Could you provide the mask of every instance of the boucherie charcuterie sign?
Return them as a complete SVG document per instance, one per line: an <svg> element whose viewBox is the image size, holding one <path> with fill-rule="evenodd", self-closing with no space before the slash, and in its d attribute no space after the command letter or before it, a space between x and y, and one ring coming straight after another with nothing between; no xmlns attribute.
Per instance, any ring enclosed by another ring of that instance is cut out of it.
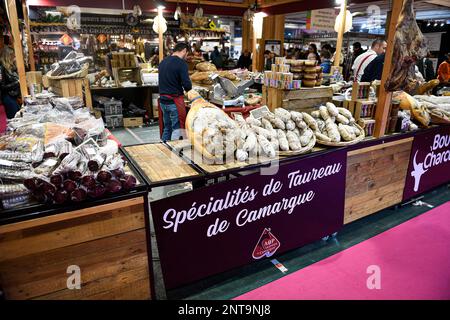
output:
<svg viewBox="0 0 450 320"><path fill-rule="evenodd" d="M406 178L403 201L410 199L433 188L450 181L450 125L443 125L429 131L419 134L414 137L409 166Z"/></svg>
<svg viewBox="0 0 450 320"><path fill-rule="evenodd" d="M317 240L338 230L343 223L346 165L346 151L337 151L281 165L276 173L271 175L252 174L176 196L150 203L154 221L161 265L166 287L170 289L214 274L292 249Z"/></svg>

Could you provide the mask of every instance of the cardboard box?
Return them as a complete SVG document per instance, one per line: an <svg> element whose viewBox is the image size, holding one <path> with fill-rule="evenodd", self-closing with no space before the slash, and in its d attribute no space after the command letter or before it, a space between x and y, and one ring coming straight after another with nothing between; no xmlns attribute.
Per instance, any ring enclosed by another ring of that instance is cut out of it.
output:
<svg viewBox="0 0 450 320"><path fill-rule="evenodd" d="M128 118L123 118L123 126L126 127L139 127L143 125L143 117L130 117Z"/></svg>

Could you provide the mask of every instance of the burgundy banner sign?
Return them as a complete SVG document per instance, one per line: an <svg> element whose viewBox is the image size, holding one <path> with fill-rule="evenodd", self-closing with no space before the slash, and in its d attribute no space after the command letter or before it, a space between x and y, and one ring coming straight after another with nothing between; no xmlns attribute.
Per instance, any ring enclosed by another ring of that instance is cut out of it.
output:
<svg viewBox="0 0 450 320"><path fill-rule="evenodd" d="M317 240L340 229L343 225L346 169L346 151L340 150L282 165L275 175L262 175L257 173L241 177L222 183L151 203L151 209L153 217L162 270L166 287L170 289L193 281L287 251Z"/></svg>
<svg viewBox="0 0 450 320"><path fill-rule="evenodd" d="M450 181L450 126L440 126L432 130L419 134L414 137L408 170L406 178L403 200L404 201L440 185Z"/></svg>

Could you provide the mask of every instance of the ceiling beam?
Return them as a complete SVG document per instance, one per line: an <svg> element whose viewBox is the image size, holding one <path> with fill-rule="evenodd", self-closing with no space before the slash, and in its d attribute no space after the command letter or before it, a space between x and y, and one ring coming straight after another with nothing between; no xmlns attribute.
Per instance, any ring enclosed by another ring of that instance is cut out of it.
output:
<svg viewBox="0 0 450 320"><path fill-rule="evenodd" d="M245 0L241 3L228 2L220 1L206 1L200 0L200 4L203 5L219 6L224 7L248 8L248 0ZM166 0L166 2L179 3L185 4L187 3L194 4L198 4L198 0Z"/></svg>
<svg viewBox="0 0 450 320"><path fill-rule="evenodd" d="M273 6L286 4L296 2L305 1L303 0L259 0L258 3L258 4L261 8L265 8Z"/></svg>

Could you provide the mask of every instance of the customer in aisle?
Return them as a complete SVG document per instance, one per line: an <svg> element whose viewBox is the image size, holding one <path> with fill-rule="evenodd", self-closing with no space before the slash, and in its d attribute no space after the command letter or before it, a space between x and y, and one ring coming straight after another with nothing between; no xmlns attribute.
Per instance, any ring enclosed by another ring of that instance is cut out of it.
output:
<svg viewBox="0 0 450 320"><path fill-rule="evenodd" d="M242 52L240 58L239 56L237 67L243 69L250 69L252 62L250 51L246 49Z"/></svg>
<svg viewBox="0 0 450 320"><path fill-rule="evenodd" d="M381 80L385 57L385 53L382 53L374 58L367 66L364 70L364 74L362 76L360 81L363 82L371 82L375 80Z"/></svg>
<svg viewBox="0 0 450 320"><path fill-rule="evenodd" d="M364 73L365 69L377 56L382 54L385 52L387 44L385 40L379 39L372 42L371 48L364 53L358 56L355 60L352 67L354 77L356 81L362 81L361 78Z"/></svg>
<svg viewBox="0 0 450 320"><path fill-rule="evenodd" d="M184 43L177 43L171 56L165 58L159 65L159 81L160 105L163 117L163 128L162 141L177 140L185 137L181 129L185 129L186 107L184 103L184 91L188 91L192 89L192 84L190 80L186 60L189 50L188 44Z"/></svg>
<svg viewBox="0 0 450 320"><path fill-rule="evenodd" d="M430 58L430 54L428 54L425 58L421 59L418 60L416 64L419 70L419 71L423 76L425 80L425 81L429 81L435 79L435 74L433 68L433 64L431 60L428 58Z"/></svg>
<svg viewBox="0 0 450 320"><path fill-rule="evenodd" d="M447 53L446 58L446 60L442 62L439 66L438 71L438 79L440 80L441 84L448 85L450 85L450 53Z"/></svg>
<svg viewBox="0 0 450 320"><path fill-rule="evenodd" d="M1 99L3 104L5 108L6 114L8 119L14 118L15 114L20 110L17 100L20 95L20 90L19 79L18 75L16 71L15 60L15 55L13 50L6 45L1 51L0 60L0 73L1 95Z"/></svg>
<svg viewBox="0 0 450 320"><path fill-rule="evenodd" d="M294 49L292 48L290 48L285 51L285 55L286 59L294 59L295 57Z"/></svg>
<svg viewBox="0 0 450 320"><path fill-rule="evenodd" d="M353 47L352 62L354 62L358 56L359 56L365 52L365 50L363 50L360 42L355 42L354 44L353 42Z"/></svg>
<svg viewBox="0 0 450 320"><path fill-rule="evenodd" d="M322 72L325 74L329 74L331 71L332 62L331 61L331 55L330 51L326 49L322 49L321 52L320 57L322 62L320 65L322 68Z"/></svg>
<svg viewBox="0 0 450 320"><path fill-rule="evenodd" d="M332 55L335 51L335 49L329 44L325 44L321 46L321 52L324 49L329 51Z"/></svg>
<svg viewBox="0 0 450 320"><path fill-rule="evenodd" d="M211 54L211 62L215 65L217 69L221 69L223 66L223 57L219 50L217 46L215 46L213 51Z"/></svg>
<svg viewBox="0 0 450 320"><path fill-rule="evenodd" d="M264 66L264 70L271 70L271 65L275 63L275 53L271 52L270 50L266 50L264 53L265 62Z"/></svg>
<svg viewBox="0 0 450 320"><path fill-rule="evenodd" d="M313 43L311 43L308 48L308 52L307 59L310 60L316 60L319 65L321 63L319 53L318 55L317 46Z"/></svg>

